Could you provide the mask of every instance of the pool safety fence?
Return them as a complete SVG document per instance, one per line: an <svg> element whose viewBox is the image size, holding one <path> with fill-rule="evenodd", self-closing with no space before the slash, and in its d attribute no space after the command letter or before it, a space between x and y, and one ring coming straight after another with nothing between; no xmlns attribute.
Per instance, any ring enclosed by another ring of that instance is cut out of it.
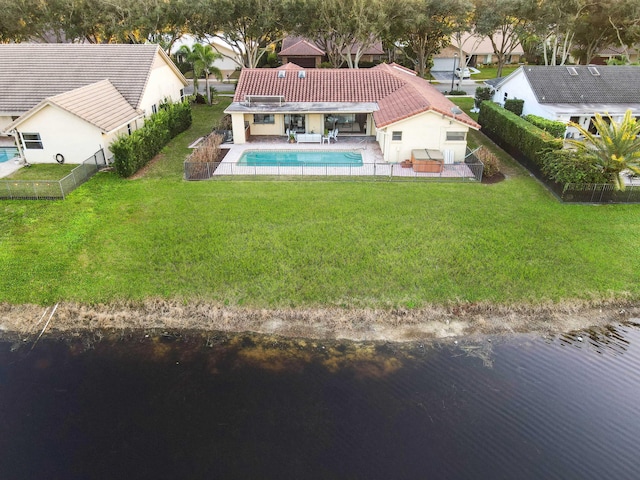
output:
<svg viewBox="0 0 640 480"><path fill-rule="evenodd" d="M285 163L272 166L254 166L240 165L230 162L184 162L184 178L189 181L214 179L218 180L235 178L239 177L259 179L302 176L306 179L324 179L328 178L353 179L365 179L369 178L404 181L481 181L484 165L480 162L470 161L466 163L443 164L440 172L428 173L417 172L410 168L404 168L401 164L379 163L365 163L361 165L331 163L327 164L288 165Z"/></svg>
<svg viewBox="0 0 640 480"><path fill-rule="evenodd" d="M101 149L76 167L67 175L59 180L17 180L19 179L0 180L0 199L12 199L27 200L31 199L42 200L50 200L65 199L68 194L88 180L103 167L106 166L105 152Z"/></svg>

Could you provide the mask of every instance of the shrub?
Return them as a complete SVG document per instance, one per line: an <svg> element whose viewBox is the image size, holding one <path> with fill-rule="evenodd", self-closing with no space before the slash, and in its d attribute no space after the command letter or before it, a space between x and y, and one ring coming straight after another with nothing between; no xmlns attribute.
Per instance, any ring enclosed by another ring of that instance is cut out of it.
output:
<svg viewBox="0 0 640 480"><path fill-rule="evenodd" d="M451 90L449 93L449 95L456 95L454 96L466 95L467 93L467 92L462 90L456 89L458 90Z"/></svg>
<svg viewBox="0 0 640 480"><path fill-rule="evenodd" d="M142 127L127 136L121 136L109 146L114 156L114 166L116 173L122 177L129 177L145 165L167 144L172 137L185 130L191 125L191 108L186 102L178 104L163 104L160 110L147 119Z"/></svg>
<svg viewBox="0 0 640 480"><path fill-rule="evenodd" d="M202 94L198 93L196 93L194 98L194 102L197 104L205 104L207 103L206 99Z"/></svg>
<svg viewBox="0 0 640 480"><path fill-rule="evenodd" d="M319 68L333 68L333 66L331 62L325 61L327 62L322 62L319 64Z"/></svg>
<svg viewBox="0 0 640 480"><path fill-rule="evenodd" d="M605 173L592 159L580 152L573 150L558 150L547 153L544 157L544 162L542 168L543 174L552 180L564 185L571 183L585 184L586 183L608 183L609 181Z"/></svg>
<svg viewBox="0 0 640 480"><path fill-rule="evenodd" d="M475 156L484 164L483 175L488 178L492 177L500 172L499 165L499 161L496 155L485 147L481 147L475 152Z"/></svg>
<svg viewBox="0 0 640 480"><path fill-rule="evenodd" d="M529 122L554 136L556 138L563 138L566 130L566 124L562 122L558 121L549 120L542 117L530 114L525 116L524 119Z"/></svg>
<svg viewBox="0 0 640 480"><path fill-rule="evenodd" d="M518 99L507 99L504 103L504 108L509 111L513 112L514 114L518 116L522 115L523 108L524 104L524 100Z"/></svg>
<svg viewBox="0 0 640 480"><path fill-rule="evenodd" d="M562 149L563 141L553 137L548 133L533 125L522 118L492 102L484 101L481 108L478 121L481 125L483 132L509 150L520 152L541 168L543 164L543 157L547 152Z"/></svg>
<svg viewBox="0 0 640 480"><path fill-rule="evenodd" d="M487 101L492 99L493 94L492 93L492 87L477 87L475 95L475 108L479 108L483 101Z"/></svg>

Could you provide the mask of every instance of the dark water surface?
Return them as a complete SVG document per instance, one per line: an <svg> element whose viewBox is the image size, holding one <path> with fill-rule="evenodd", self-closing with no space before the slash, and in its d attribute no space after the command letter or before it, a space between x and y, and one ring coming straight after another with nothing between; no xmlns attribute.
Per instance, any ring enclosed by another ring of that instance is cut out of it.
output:
<svg viewBox="0 0 640 480"><path fill-rule="evenodd" d="M67 342L41 340L31 352L31 344L0 343L0 479L493 479L640 479L640 328L632 324L597 332L587 332L550 339L523 337L443 344L384 345L295 341L252 336L191 338L133 336L127 339Z"/></svg>

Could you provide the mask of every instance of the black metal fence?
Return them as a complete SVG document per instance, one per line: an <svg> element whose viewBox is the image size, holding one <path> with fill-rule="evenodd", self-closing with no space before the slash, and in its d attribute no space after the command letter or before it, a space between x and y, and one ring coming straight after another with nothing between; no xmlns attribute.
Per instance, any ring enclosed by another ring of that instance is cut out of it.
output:
<svg viewBox="0 0 640 480"><path fill-rule="evenodd" d="M230 162L184 162L184 179L190 180L227 179L240 176L256 178L303 176L307 179L318 178L364 179L369 178L404 181L481 181L484 167L482 163L473 157L464 163L443 164L441 171L428 173L416 172L411 168L403 168L400 164L378 163L366 163L361 165L345 164L310 164L292 165L284 163L272 166L250 166L240 165Z"/></svg>
<svg viewBox="0 0 640 480"><path fill-rule="evenodd" d="M0 180L0 198L5 199L36 199L40 200L44 199L48 200L63 199L73 190L84 183L95 174L98 170L106 165L105 152L101 149L72 170L69 174L59 180Z"/></svg>
<svg viewBox="0 0 640 480"><path fill-rule="evenodd" d="M559 199L564 202L571 203L640 203L640 185L627 185L624 191L616 191L613 184L563 184L555 182L544 175L538 165L527 157L522 152L501 143L499 139L488 136L492 140L509 154L535 177L552 193Z"/></svg>

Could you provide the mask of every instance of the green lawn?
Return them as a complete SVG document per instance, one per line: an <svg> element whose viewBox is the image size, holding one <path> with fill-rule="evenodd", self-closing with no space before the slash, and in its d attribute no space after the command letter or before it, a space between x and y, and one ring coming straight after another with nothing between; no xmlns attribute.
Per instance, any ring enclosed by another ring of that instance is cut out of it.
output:
<svg viewBox="0 0 640 480"><path fill-rule="evenodd" d="M8 179L25 180L60 180L70 173L73 168L77 167L77 164L61 164L53 163L51 164L35 164L28 167L23 167L7 177Z"/></svg>
<svg viewBox="0 0 640 480"><path fill-rule="evenodd" d="M483 80L492 79L497 77L497 67L483 67L479 69L480 73L472 75L471 78L473 80ZM501 76L503 77L508 75L518 68L520 65L507 65L503 67Z"/></svg>
<svg viewBox="0 0 640 480"><path fill-rule="evenodd" d="M0 300L14 303L33 302L50 304L60 300L100 303L116 299L137 301L149 297L208 301L257 307L320 306L416 307L431 302L481 301L510 302L573 299L640 298L640 270L636 254L640 249L639 205L586 206L561 204L533 179L519 170L499 184L312 181L225 181L183 182L181 165L189 143L209 130L225 104L214 107L196 107L194 128L178 136L141 179L123 180L111 173L100 173L62 201L5 201L0 204Z"/></svg>

